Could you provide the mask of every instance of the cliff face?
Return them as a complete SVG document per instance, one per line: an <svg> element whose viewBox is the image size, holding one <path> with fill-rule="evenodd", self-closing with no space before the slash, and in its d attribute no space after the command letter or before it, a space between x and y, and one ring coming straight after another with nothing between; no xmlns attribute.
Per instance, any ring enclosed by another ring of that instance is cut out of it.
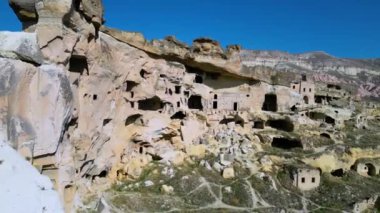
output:
<svg viewBox="0 0 380 213"><path fill-rule="evenodd" d="M302 209L326 208L321 204L316 208L314 204L323 193L329 193L328 188L310 195L306 201L297 198L292 200L291 191L316 188L316 183L306 186L289 183L288 166L309 168L313 175L328 174L340 169L348 172L358 159L376 158L380 157L376 143L361 144L367 137L376 138L378 126L375 122L379 115L376 103L355 101L362 96L377 99L379 95L376 80L380 74L378 60L360 60L338 59L323 53L292 55L280 52L248 51L235 44L223 50L218 42L207 38L196 39L191 47L170 36L162 40L146 41L141 34L120 31L103 26L103 10L101 1L44 0L40 1L11 0L10 4L23 24L24 32L0 32L0 135L41 173L52 179L67 212L78 210L153 211L219 209L250 211L259 209L280 210L282 205L272 202L270 192L285 205L285 209ZM349 200L355 202L374 192L368 191ZM327 165L325 159L333 159L334 165ZM326 152L321 158L310 157L310 153L318 156ZM347 209L349 205L343 204L339 209ZM347 134L355 130L358 136ZM310 170L297 169L302 174Z"/></svg>
<svg viewBox="0 0 380 213"><path fill-rule="evenodd" d="M300 54L289 54L285 52L275 51L261 51L241 50L241 47L234 45L230 46L224 51L217 46L218 52L211 48L205 52L212 54L205 57L204 50L197 45L197 41L191 48L172 37L161 40L146 41L141 34L123 32L105 27L100 30L118 40L129 44L156 56L170 60L178 61L192 67L200 68L206 71L215 72L222 72L268 83L287 86L301 74L306 74L311 76L314 81L326 84L339 84L348 89L357 97L373 100L378 100L379 94L379 90L378 86L380 77L379 59L357 60L359 59L340 59L323 52L315 52ZM206 42L212 47L216 44L211 42Z"/></svg>

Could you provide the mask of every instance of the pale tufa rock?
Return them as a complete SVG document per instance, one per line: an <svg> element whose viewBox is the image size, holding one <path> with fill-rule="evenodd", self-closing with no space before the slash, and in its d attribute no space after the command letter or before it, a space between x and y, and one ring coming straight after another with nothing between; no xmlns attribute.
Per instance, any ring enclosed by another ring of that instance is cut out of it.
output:
<svg viewBox="0 0 380 213"><path fill-rule="evenodd" d="M166 185L162 185L161 190L163 193L168 194L172 194L174 192L174 188L172 186Z"/></svg>
<svg viewBox="0 0 380 213"><path fill-rule="evenodd" d="M230 179L235 177L235 172L233 168L231 167L227 167L229 168L225 168L223 171L222 175L224 179Z"/></svg>
<svg viewBox="0 0 380 213"><path fill-rule="evenodd" d="M201 158L203 158L205 156L206 152L206 146L204 144L200 144L198 145L188 145L186 148L186 153L190 156Z"/></svg>

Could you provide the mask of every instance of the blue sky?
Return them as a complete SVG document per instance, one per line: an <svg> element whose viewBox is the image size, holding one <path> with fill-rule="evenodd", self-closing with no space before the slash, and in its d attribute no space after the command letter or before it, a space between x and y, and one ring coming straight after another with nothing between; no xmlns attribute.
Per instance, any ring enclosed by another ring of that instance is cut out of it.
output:
<svg viewBox="0 0 380 213"><path fill-rule="evenodd" d="M157 38L162 38L168 35L174 35L180 40L190 43L195 38L202 36L210 37L220 41L222 45L233 44L241 44L245 49L274 50L281 50L296 53L311 51L324 51L339 57L362 58L380 58L380 0L104 0L106 25L125 30L142 32L148 39ZM0 30L10 30L14 31L20 29L20 25L5 0L0 0Z"/></svg>

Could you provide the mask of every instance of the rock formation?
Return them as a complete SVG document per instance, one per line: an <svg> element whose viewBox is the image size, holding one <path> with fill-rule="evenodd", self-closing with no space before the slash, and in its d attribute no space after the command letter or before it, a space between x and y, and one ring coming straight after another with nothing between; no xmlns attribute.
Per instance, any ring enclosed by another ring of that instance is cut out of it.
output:
<svg viewBox="0 0 380 213"><path fill-rule="evenodd" d="M360 193L351 196L347 202L360 202L380 189L375 177L363 175L361 159L380 159L377 130L379 118L377 81L380 69L376 60L338 59L323 53L292 55L280 52L252 51L242 49L239 45L232 45L224 49L218 42L208 38L195 39L191 47L170 36L162 40L147 41L140 33L124 32L104 26L102 1L98 0L42 0L36 1L10 0L10 4L23 25L24 32L0 32L0 135L42 174L50 178L59 194L66 212L85 210L136 211L205 210L254 211L262 209L269 212L285 210L346 210L355 207L343 202L337 207L330 207L324 199L331 189L327 184L345 175L349 186L357 177L364 180ZM302 199L294 198L293 192Z"/></svg>

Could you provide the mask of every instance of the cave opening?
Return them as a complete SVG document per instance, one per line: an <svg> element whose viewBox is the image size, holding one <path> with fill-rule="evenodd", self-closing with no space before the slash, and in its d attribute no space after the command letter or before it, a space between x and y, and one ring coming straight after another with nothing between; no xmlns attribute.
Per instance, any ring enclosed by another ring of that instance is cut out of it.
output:
<svg viewBox="0 0 380 213"><path fill-rule="evenodd" d="M184 95L187 97L191 96L190 95L190 92L188 91L184 91Z"/></svg>
<svg viewBox="0 0 380 213"><path fill-rule="evenodd" d="M102 171L97 175L93 176L92 179L93 180L97 177L102 178L106 178L108 174L108 171L104 170Z"/></svg>
<svg viewBox="0 0 380 213"><path fill-rule="evenodd" d="M152 98L141 100L138 101L138 109L141 110L155 111L163 108L163 102L156 96L155 96Z"/></svg>
<svg viewBox="0 0 380 213"><path fill-rule="evenodd" d="M375 176L376 174L376 168L373 164L369 163L366 164L366 165L368 169L368 173L366 173L370 176Z"/></svg>
<svg viewBox="0 0 380 213"><path fill-rule="evenodd" d="M237 119L235 122L236 124L241 126L244 127L244 120L240 119Z"/></svg>
<svg viewBox="0 0 380 213"><path fill-rule="evenodd" d="M335 169L337 170L333 170L331 173L332 176L339 177L343 177L344 175L345 174L343 169Z"/></svg>
<svg viewBox="0 0 380 213"><path fill-rule="evenodd" d="M202 97L198 95L194 95L190 96L190 97L188 101L188 106L190 109L194 109L203 110L202 99Z"/></svg>
<svg viewBox="0 0 380 213"><path fill-rule="evenodd" d="M204 80L202 76L204 75L204 72L200 69L193 67L186 66L186 69L188 73L192 73L195 74L194 82L197 83L203 83L203 79Z"/></svg>
<svg viewBox="0 0 380 213"><path fill-rule="evenodd" d="M303 99L305 104L309 104L309 100L308 96L304 96Z"/></svg>
<svg viewBox="0 0 380 213"><path fill-rule="evenodd" d="M181 86L175 86L175 92L176 94L180 94L181 92Z"/></svg>
<svg viewBox="0 0 380 213"><path fill-rule="evenodd" d="M254 121L254 123L253 128L256 129L264 129L265 127L264 121Z"/></svg>
<svg viewBox="0 0 380 213"><path fill-rule="evenodd" d="M294 105L290 108L292 112L295 112L297 109L298 108Z"/></svg>
<svg viewBox="0 0 380 213"><path fill-rule="evenodd" d="M324 113L318 112L309 112L305 114L311 119L315 120L324 121L326 116Z"/></svg>
<svg viewBox="0 0 380 213"><path fill-rule="evenodd" d="M265 98L262 108L263 111L269 111L276 112L277 110L277 95L273 94L267 94L266 93Z"/></svg>
<svg viewBox="0 0 380 213"><path fill-rule="evenodd" d="M218 107L218 102L217 101L213 101L213 109L217 109Z"/></svg>
<svg viewBox="0 0 380 213"><path fill-rule="evenodd" d="M140 71L140 75L142 78L146 78L146 75L149 73L145 70L143 69Z"/></svg>
<svg viewBox="0 0 380 213"><path fill-rule="evenodd" d="M195 83L201 83L199 84L203 83L203 79L202 76L198 75L196 75L195 78Z"/></svg>
<svg viewBox="0 0 380 213"><path fill-rule="evenodd" d="M134 114L129 116L128 116L125 122L125 126L127 126L136 122L136 120L140 118L141 117L143 116L140 114Z"/></svg>
<svg viewBox="0 0 380 213"><path fill-rule="evenodd" d="M227 124L233 122L236 124L241 126L244 127L244 121L243 119L235 118L226 118L222 119L219 123L220 124Z"/></svg>
<svg viewBox="0 0 380 213"><path fill-rule="evenodd" d="M235 119L231 118L226 118L222 119L219 123L220 124L227 124L233 122L235 122Z"/></svg>
<svg viewBox="0 0 380 213"><path fill-rule="evenodd" d="M102 178L106 177L108 173L106 170L103 170L98 176Z"/></svg>
<svg viewBox="0 0 380 213"><path fill-rule="evenodd" d="M139 84L133 81L126 81L124 84L125 91L128 92L133 91L131 90Z"/></svg>
<svg viewBox="0 0 380 213"><path fill-rule="evenodd" d="M327 116L326 115L325 122L329 124L335 125L335 119L331 118L333 117Z"/></svg>
<svg viewBox="0 0 380 213"><path fill-rule="evenodd" d="M281 138L273 138L272 145L272 147L276 147L279 148L284 149L303 148L303 146L300 140L293 139Z"/></svg>
<svg viewBox="0 0 380 213"><path fill-rule="evenodd" d="M329 134L325 133L321 133L320 136L321 137L329 139L331 139L331 136Z"/></svg>
<svg viewBox="0 0 380 213"><path fill-rule="evenodd" d="M81 4L80 0L74 0L73 4L76 11L79 11L80 9L80 2Z"/></svg>
<svg viewBox="0 0 380 213"><path fill-rule="evenodd" d="M103 121L103 126L105 126L113 120L109 118L105 119Z"/></svg>
<svg viewBox="0 0 380 213"><path fill-rule="evenodd" d="M83 56L73 56L70 58L69 65L69 71L72 72L79 73L81 75L86 71L88 71L88 65L87 58Z"/></svg>
<svg viewBox="0 0 380 213"><path fill-rule="evenodd" d="M325 98L322 96L315 96L315 103L322 104L322 100Z"/></svg>
<svg viewBox="0 0 380 213"><path fill-rule="evenodd" d="M294 129L294 125L290 120L284 119L280 119L278 120L269 120L266 122L266 126L269 126L275 129L276 129L288 132L292 132Z"/></svg>
<svg viewBox="0 0 380 213"><path fill-rule="evenodd" d="M172 114L171 119L180 119L181 120L185 118L186 116L186 115L183 111L180 111L176 112L173 116Z"/></svg>
<svg viewBox="0 0 380 213"><path fill-rule="evenodd" d="M238 104L239 103L235 102L234 101L233 106L234 111L238 111Z"/></svg>

